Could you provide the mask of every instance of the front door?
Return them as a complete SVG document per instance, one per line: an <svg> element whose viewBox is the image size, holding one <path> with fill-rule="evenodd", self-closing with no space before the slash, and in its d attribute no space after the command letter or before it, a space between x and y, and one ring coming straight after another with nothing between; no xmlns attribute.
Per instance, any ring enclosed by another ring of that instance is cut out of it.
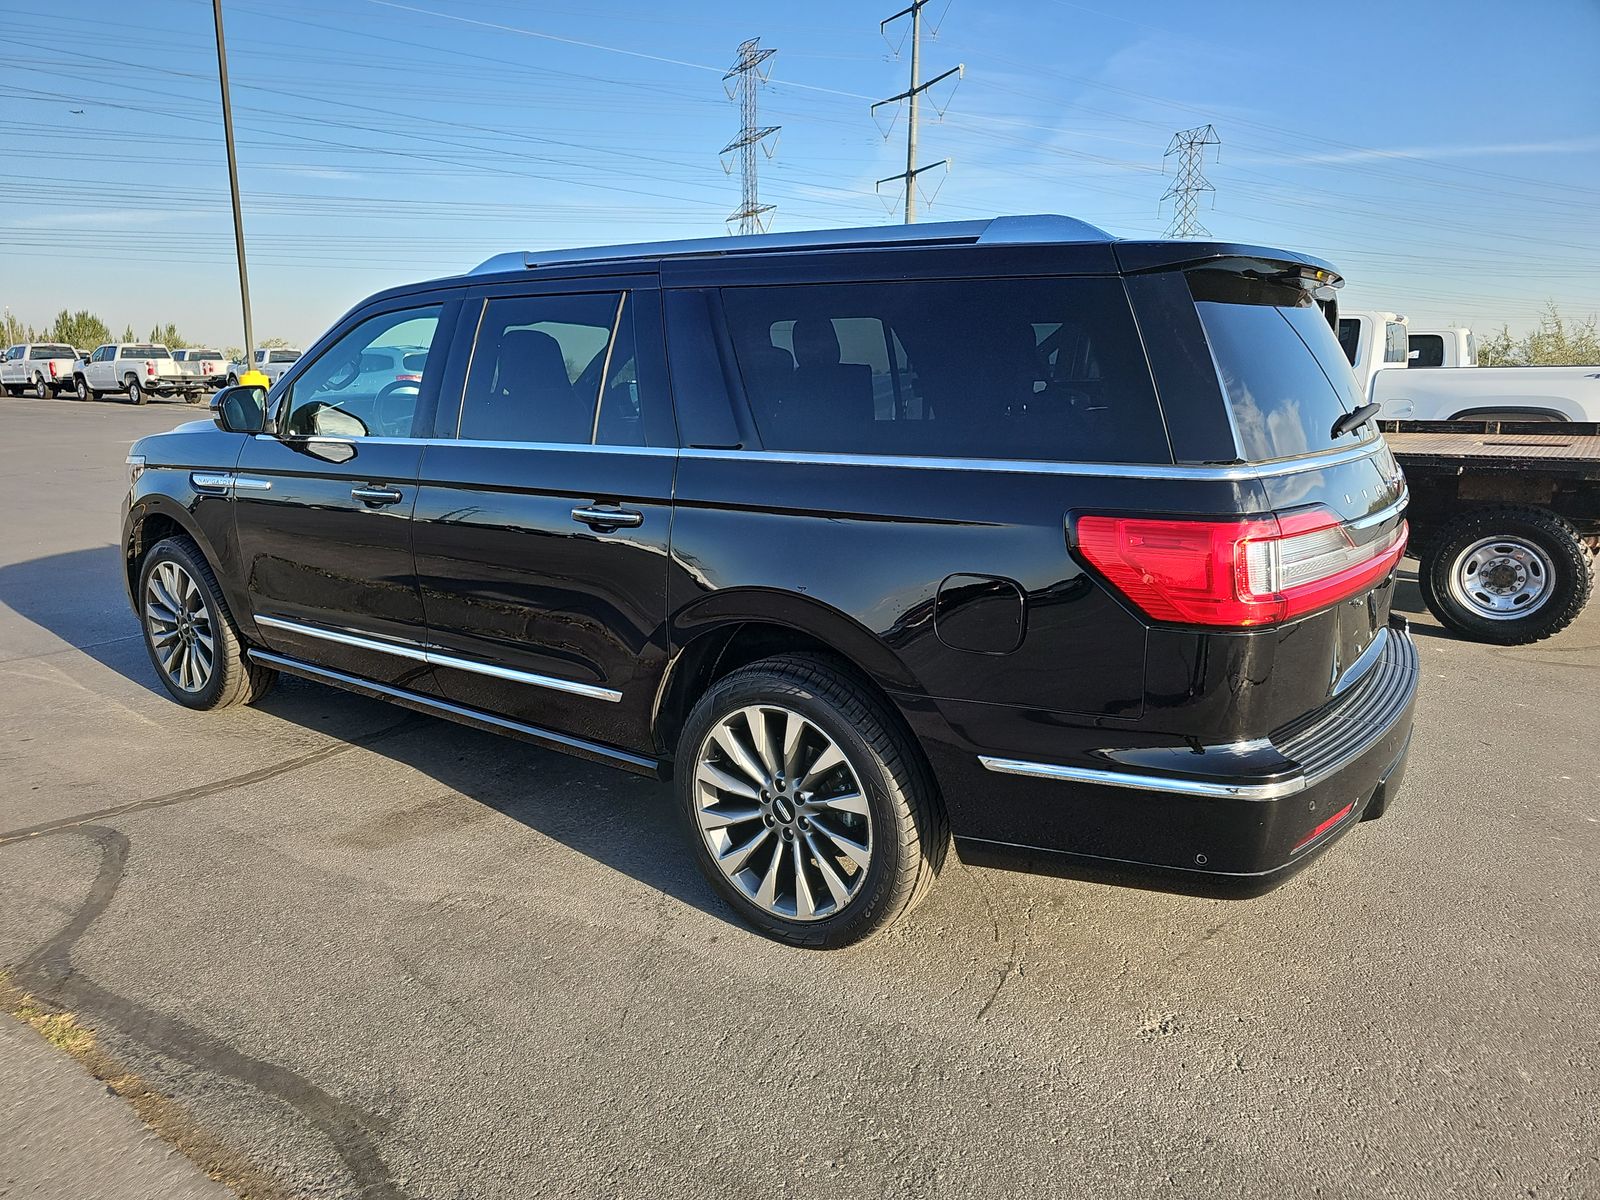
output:
<svg viewBox="0 0 1600 1200"><path fill-rule="evenodd" d="M275 651L380 682L428 690L429 674L421 651L424 629L411 549L411 515L416 502L421 443L414 435L427 420L442 368L454 304L393 309L360 320L300 371L276 401L269 432L247 440L232 482L241 566L261 638Z"/></svg>
<svg viewBox="0 0 1600 1200"><path fill-rule="evenodd" d="M571 283L572 291L534 295L488 294L481 315L471 299L461 325L479 330L464 383L457 413L442 404L439 435L424 452L414 527L417 566L438 688L452 701L588 740L647 754L655 685L664 663L666 584L676 450L665 377L658 291L653 279Z"/></svg>

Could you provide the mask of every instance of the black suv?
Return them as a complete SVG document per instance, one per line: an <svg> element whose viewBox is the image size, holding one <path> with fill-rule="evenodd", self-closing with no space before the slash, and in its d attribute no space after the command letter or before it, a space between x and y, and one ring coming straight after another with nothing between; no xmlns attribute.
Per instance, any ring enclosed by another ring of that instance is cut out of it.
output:
<svg viewBox="0 0 1600 1200"><path fill-rule="evenodd" d="M161 680L177 701L200 710L255 700L284 671L675 782L694 853L712 884L756 927L800 946L841 946L883 927L911 907L940 866L951 835L962 858L1170 889L1255 894L1281 881L1357 821L1380 815L1399 783L1409 743L1418 664L1403 618L1390 616L1394 568L1406 545L1406 489L1336 342L1332 268L1302 255L1234 244L1124 241L1066 217L1022 218L499 256L468 275L384 291L347 314L272 390L224 389L209 421L139 441L123 533L128 587Z"/></svg>

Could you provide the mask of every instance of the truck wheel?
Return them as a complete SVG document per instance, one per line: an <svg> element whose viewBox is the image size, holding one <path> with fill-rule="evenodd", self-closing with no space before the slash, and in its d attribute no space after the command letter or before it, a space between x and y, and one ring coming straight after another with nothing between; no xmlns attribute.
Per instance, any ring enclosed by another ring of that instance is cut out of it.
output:
<svg viewBox="0 0 1600 1200"><path fill-rule="evenodd" d="M763 660L721 678L693 707L679 743L676 791L699 867L710 883L741 916L767 936L800 947L836 949L885 929L919 901L942 863L948 840L947 819L923 759L891 713L871 691L821 658L797 655Z"/></svg>
<svg viewBox="0 0 1600 1200"><path fill-rule="evenodd" d="M228 377L226 386L232 387L238 385L238 379L236 375L230 373Z"/></svg>
<svg viewBox="0 0 1600 1200"><path fill-rule="evenodd" d="M1475 509L1458 516L1439 529L1420 555L1419 581L1424 601L1440 622L1455 633L1473 640L1506 645L1525 644L1545 639L1569 625L1583 609L1593 590L1593 558L1571 525L1554 512L1538 507L1502 505Z"/></svg>
<svg viewBox="0 0 1600 1200"><path fill-rule="evenodd" d="M89 387L86 378L80 375L75 378L75 388L76 396L79 401L87 401L93 398L98 398L97 394L93 393Z"/></svg>
<svg viewBox="0 0 1600 1200"><path fill-rule="evenodd" d="M47 399L53 397L54 393L54 389L46 382L43 374L36 374L34 380L34 393L37 399Z"/></svg>
<svg viewBox="0 0 1600 1200"><path fill-rule="evenodd" d="M129 376L125 382L125 388L128 396L129 402L135 405L142 405L146 403L147 397L139 382L136 378Z"/></svg>
<svg viewBox="0 0 1600 1200"><path fill-rule="evenodd" d="M140 569L138 592L141 622L148 653L164 686L178 703L197 710L212 710L255 701L264 696L276 680L276 672L251 661L224 602L213 572L193 540L179 535L160 542L145 557Z"/></svg>

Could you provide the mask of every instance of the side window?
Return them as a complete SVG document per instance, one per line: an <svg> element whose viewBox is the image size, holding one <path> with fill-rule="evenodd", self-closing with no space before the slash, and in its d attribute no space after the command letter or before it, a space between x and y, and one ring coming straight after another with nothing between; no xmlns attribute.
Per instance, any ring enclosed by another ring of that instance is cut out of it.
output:
<svg viewBox="0 0 1600 1200"><path fill-rule="evenodd" d="M1000 459L1170 463L1172 452L1121 281L1101 277L808 285L724 290L723 297L735 353L761 443L767 449L841 453Z"/></svg>
<svg viewBox="0 0 1600 1200"><path fill-rule="evenodd" d="M626 293L599 293L500 298L487 301L465 385L458 435L463 440L638 446L645 445L632 316Z"/></svg>
<svg viewBox="0 0 1600 1200"><path fill-rule="evenodd" d="M442 308L437 305L382 314L362 322L327 349L302 373L291 388L281 429L286 436L405 437L411 434L422 386L429 370L439 370L438 359L431 354Z"/></svg>

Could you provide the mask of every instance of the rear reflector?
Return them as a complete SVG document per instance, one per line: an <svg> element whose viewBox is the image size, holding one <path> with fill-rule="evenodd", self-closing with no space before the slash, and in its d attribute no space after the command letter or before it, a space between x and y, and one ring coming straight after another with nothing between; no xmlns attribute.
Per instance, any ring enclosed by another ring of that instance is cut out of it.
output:
<svg viewBox="0 0 1600 1200"><path fill-rule="evenodd" d="M1353 801L1342 808L1318 825L1309 833L1300 839L1292 849L1291 853L1297 852L1309 845L1331 829L1351 813L1354 807Z"/></svg>
<svg viewBox="0 0 1600 1200"><path fill-rule="evenodd" d="M1320 507L1279 515L1223 522L1104 516L1081 516L1075 525L1078 552L1114 587L1153 620L1221 627L1252 627L1285 621L1337 602L1366 589L1388 574L1404 551L1409 527L1403 521L1387 535L1358 546L1336 513Z"/></svg>

